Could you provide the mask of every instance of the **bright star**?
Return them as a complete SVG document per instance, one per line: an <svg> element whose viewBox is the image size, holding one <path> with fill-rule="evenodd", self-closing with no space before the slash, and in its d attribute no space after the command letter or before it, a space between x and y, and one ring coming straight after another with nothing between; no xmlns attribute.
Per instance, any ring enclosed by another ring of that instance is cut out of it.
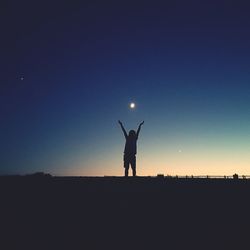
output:
<svg viewBox="0 0 250 250"><path fill-rule="evenodd" d="M133 103L130 103L130 108L133 109L135 108L135 103L131 102Z"/></svg>

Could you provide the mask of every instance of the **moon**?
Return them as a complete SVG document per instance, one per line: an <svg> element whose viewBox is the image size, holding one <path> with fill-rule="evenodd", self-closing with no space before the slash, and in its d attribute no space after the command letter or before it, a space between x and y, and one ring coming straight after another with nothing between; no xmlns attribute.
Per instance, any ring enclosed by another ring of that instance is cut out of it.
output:
<svg viewBox="0 0 250 250"><path fill-rule="evenodd" d="M131 102L130 105L129 105L131 109L134 109L135 107L136 106L134 102Z"/></svg>

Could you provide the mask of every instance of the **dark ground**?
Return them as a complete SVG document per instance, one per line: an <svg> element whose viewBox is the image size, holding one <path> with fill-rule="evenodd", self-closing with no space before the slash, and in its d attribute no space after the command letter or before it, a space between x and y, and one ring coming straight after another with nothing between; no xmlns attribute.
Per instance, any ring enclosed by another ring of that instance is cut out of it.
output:
<svg viewBox="0 0 250 250"><path fill-rule="evenodd" d="M146 249L249 249L247 244L250 234L249 218L250 214L250 180L214 179L185 179L137 178L101 177L97 178L57 177L0 177L1 211L1 222L0 249Z"/></svg>

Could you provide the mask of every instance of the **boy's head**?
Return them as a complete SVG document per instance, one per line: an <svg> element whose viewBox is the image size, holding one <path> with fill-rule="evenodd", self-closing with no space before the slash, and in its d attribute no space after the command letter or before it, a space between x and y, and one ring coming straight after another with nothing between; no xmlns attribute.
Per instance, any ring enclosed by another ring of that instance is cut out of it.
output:
<svg viewBox="0 0 250 250"><path fill-rule="evenodd" d="M129 137L136 137L136 133L135 130L130 130L129 133Z"/></svg>

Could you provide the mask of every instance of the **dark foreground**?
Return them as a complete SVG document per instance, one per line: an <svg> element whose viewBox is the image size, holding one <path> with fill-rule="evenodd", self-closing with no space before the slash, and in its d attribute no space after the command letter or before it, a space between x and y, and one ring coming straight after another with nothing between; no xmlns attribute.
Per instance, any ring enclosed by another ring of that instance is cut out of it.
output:
<svg viewBox="0 0 250 250"><path fill-rule="evenodd" d="M140 178L83 178L45 177L41 178L31 177L0 177L1 208L1 232L0 249L117 249L247 249L250 232L249 218L250 214L250 180L219 180Z"/></svg>

